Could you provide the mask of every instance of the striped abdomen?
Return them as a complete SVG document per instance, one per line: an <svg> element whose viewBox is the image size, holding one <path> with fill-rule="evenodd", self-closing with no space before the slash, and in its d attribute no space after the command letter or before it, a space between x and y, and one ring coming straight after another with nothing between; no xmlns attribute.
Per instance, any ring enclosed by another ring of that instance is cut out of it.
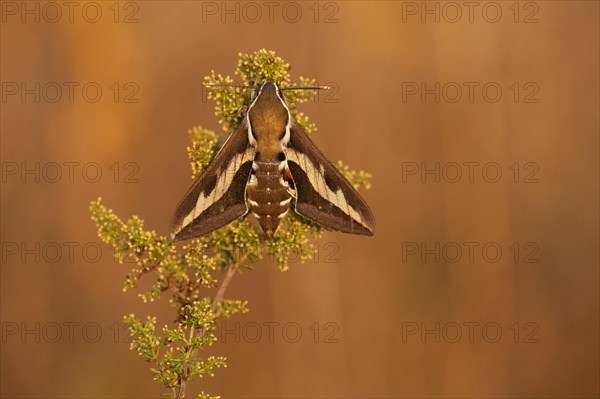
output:
<svg viewBox="0 0 600 399"><path fill-rule="evenodd" d="M280 222L289 210L291 199L291 195L288 190L289 186L284 177L285 161L270 162L258 161L255 160L253 164L253 171L246 192L247 204L251 213L257 218L264 233L270 238L274 235Z"/></svg>

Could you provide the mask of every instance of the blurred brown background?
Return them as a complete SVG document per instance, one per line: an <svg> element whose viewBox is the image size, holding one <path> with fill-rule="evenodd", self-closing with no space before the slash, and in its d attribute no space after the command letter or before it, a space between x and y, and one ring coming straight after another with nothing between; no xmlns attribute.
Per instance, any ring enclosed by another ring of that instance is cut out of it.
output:
<svg viewBox="0 0 600 399"><path fill-rule="evenodd" d="M598 153L599 143L599 5L594 1L510 2L354 2L234 3L181 1L48 3L2 1L1 36L2 265L1 270L1 394L8 398L152 398L162 392L140 357L130 351L118 323L124 313L157 314L162 323L173 317L166 303L142 305L134 292L121 293L121 285L130 265L116 265L107 248L99 243L87 207L98 195L123 218L137 213L149 227L165 235L173 208L191 183L186 151L188 129L197 124L219 130L212 103L203 96L201 79L212 70L232 75L239 53L271 48L292 65L292 77L313 76L321 83L334 82L339 91L322 94L319 101L300 106L320 127L313 138L332 160L342 159L352 167L373 172L373 188L363 193L378 218L374 239L326 232L319 242L319 258L281 273L269 260L235 278L226 296L249 300L251 313L230 320L220 341L210 351L229 357L229 368L218 370L215 377L193 384L189 396L202 389L228 398L597 397L599 393ZM93 102L97 86L103 95Z"/></svg>

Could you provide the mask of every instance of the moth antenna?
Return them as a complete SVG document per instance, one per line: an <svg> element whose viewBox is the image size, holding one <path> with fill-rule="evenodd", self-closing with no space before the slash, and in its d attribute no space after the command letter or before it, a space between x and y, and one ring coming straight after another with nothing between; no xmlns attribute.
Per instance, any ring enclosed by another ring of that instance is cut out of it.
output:
<svg viewBox="0 0 600 399"><path fill-rule="evenodd" d="M295 87L281 88L280 90L284 91L289 90L327 90L331 89L331 86L306 86L304 87Z"/></svg>
<svg viewBox="0 0 600 399"><path fill-rule="evenodd" d="M247 89L251 89L254 87L252 86L240 85L236 84L222 83L208 82L204 82L203 84L208 87L208 86L213 87L220 86L225 87L229 87Z"/></svg>

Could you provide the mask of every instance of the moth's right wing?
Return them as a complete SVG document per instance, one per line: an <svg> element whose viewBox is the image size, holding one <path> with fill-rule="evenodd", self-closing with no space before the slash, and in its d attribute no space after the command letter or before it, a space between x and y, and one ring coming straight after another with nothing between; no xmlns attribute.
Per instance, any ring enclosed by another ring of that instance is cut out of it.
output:
<svg viewBox="0 0 600 399"><path fill-rule="evenodd" d="M290 131L290 140L288 145L284 150L296 192L295 212L327 228L346 233L373 236L375 227L375 218L366 202L352 185L315 145L304 130L297 122L293 121Z"/></svg>
<svg viewBox="0 0 600 399"><path fill-rule="evenodd" d="M208 167L203 170L176 208L171 223L171 240L176 241L189 239L206 234L223 226L244 215L249 211L246 202L246 188L252 169L252 165L256 150L249 142L247 125L245 119L229 137Z"/></svg>

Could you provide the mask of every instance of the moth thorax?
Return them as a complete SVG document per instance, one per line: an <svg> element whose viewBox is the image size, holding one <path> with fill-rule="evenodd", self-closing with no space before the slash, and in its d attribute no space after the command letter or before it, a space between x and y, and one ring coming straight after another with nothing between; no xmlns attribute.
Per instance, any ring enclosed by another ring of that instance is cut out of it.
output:
<svg viewBox="0 0 600 399"><path fill-rule="evenodd" d="M288 190L289 186L285 180L280 165L281 161L254 161L253 170L247 189L247 204L251 213L256 217L263 231L268 237L272 237L275 233L281 221L285 216L289 210L291 200L291 196Z"/></svg>

